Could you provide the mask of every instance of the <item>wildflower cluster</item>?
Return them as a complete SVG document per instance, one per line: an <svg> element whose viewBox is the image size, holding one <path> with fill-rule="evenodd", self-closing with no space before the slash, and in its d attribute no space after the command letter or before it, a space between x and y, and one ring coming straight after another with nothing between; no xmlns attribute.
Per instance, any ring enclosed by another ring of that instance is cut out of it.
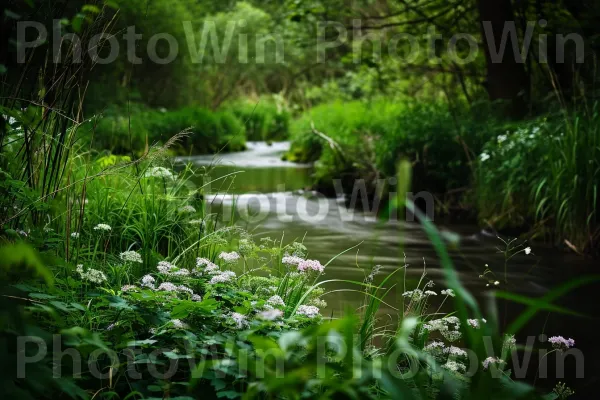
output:
<svg viewBox="0 0 600 400"><path fill-rule="evenodd" d="M145 174L146 177L151 177L167 179L173 180L175 177L172 172L168 169L163 167L153 167L149 169L148 169Z"/></svg>
<svg viewBox="0 0 600 400"><path fill-rule="evenodd" d="M300 305L296 311L297 314L306 316L306 317L310 318L314 318L320 315L320 309L314 306L304 305Z"/></svg>
<svg viewBox="0 0 600 400"><path fill-rule="evenodd" d="M547 341L551 343L553 347L554 348L560 351L565 351L572 347L574 347L575 343L574 339L571 338L567 339L562 336L553 336L548 339L549 340Z"/></svg>
<svg viewBox="0 0 600 400"><path fill-rule="evenodd" d="M298 263L298 271L303 272L312 271L316 272L321 273L324 271L324 267L319 261L315 260L302 260L302 261Z"/></svg>
<svg viewBox="0 0 600 400"><path fill-rule="evenodd" d="M83 265L81 264L76 266L76 272L78 272L82 280L88 281L90 282L99 284L107 280L106 275L102 272L98 270L90 268L85 271Z"/></svg>
<svg viewBox="0 0 600 400"><path fill-rule="evenodd" d="M143 263L142 258L140 254L134 251L126 251L121 253L120 253L119 257L124 261L126 262Z"/></svg>
<svg viewBox="0 0 600 400"><path fill-rule="evenodd" d="M222 260L225 264L232 265L236 264L240 258L240 256L237 252L233 251L231 252L221 252L218 257L221 261Z"/></svg>
<svg viewBox="0 0 600 400"><path fill-rule="evenodd" d="M102 223L98 224L93 228L96 231L110 232L112 229L110 225Z"/></svg>

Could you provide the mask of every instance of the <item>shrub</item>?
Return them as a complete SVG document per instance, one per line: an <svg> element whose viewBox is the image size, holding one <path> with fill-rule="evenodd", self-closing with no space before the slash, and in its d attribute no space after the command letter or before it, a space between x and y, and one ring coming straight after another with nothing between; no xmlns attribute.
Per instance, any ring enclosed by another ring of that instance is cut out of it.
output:
<svg viewBox="0 0 600 400"><path fill-rule="evenodd" d="M315 107L292 124L292 148L287 158L298 161L317 161L315 179L318 185L331 185L333 178L365 178L372 183L378 178L393 176L398 159L406 158L413 162L416 186L414 190L428 190L439 193L467 186L471 180L470 159L477 154L487 139L504 128L491 117L481 118L477 110L450 110L447 105L436 103L410 105L379 100L372 103L358 102L343 103L339 102ZM325 134L326 138L315 131Z"/></svg>
<svg viewBox="0 0 600 400"><path fill-rule="evenodd" d="M269 100L261 100L254 102L247 100L242 100L231 103L224 108L231 112L239 118L245 126L247 139L254 141L278 141L287 139L289 132L290 112L281 105Z"/></svg>
<svg viewBox="0 0 600 400"><path fill-rule="evenodd" d="M149 145L162 144L178 133L189 129L189 134L178 143L173 149L177 154L192 154L213 153L219 151L236 151L244 148L244 126L232 113L225 111L213 112L202 108L189 107L170 111L164 109L156 110L144 108L133 110L130 115L124 110L111 111L99 119L95 129L92 122L87 124L84 129L88 132L93 132L93 146L103 150L107 149L119 154L142 153Z"/></svg>
<svg viewBox="0 0 600 400"><path fill-rule="evenodd" d="M479 157L477 172L476 194L481 219L500 227L534 227L536 233L550 236L559 241L566 239L580 251L585 250L598 241L599 233L597 211L600 204L597 196L600 179L600 135L598 109L597 104L589 110L578 110L547 118L530 121L492 138L485 146Z"/></svg>

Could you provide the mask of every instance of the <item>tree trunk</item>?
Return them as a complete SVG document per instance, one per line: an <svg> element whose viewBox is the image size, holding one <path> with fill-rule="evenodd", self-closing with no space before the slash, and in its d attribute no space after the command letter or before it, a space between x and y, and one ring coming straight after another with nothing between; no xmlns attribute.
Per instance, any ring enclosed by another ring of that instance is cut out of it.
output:
<svg viewBox="0 0 600 400"><path fill-rule="evenodd" d="M487 76L486 87L490 100L505 100L509 102L507 111L510 116L521 117L527 112L526 101L529 80L523 63L518 61L519 54L514 54L510 34L507 39L505 50L500 59L494 62L489 49L499 49L506 23L510 22L516 25L511 0L478 0L478 6L487 67ZM492 29L494 43L489 43L483 25L484 20L490 22ZM519 42L515 45L520 49Z"/></svg>

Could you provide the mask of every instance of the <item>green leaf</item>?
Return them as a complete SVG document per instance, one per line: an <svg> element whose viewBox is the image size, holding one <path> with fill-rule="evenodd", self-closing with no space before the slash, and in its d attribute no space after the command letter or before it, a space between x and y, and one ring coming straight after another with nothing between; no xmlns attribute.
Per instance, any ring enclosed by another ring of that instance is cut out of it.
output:
<svg viewBox="0 0 600 400"><path fill-rule="evenodd" d="M87 12L95 14L99 14L101 10L97 6L88 4L82 7L82 10L83 12Z"/></svg>
<svg viewBox="0 0 600 400"><path fill-rule="evenodd" d="M53 299L57 297L55 296L43 293L29 293L29 295L28 296L35 299L45 299L43 300L49 299Z"/></svg>

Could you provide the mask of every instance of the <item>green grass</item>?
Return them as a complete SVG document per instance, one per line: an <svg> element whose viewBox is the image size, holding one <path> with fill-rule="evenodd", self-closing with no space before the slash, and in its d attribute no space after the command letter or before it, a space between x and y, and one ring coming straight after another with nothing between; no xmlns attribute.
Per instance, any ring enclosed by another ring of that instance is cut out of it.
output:
<svg viewBox="0 0 600 400"><path fill-rule="evenodd" d="M180 155L211 153L242 150L245 145L245 129L242 121L230 112L224 111L215 112L197 107L188 107L175 110L157 109L149 109L145 107L137 107L132 110L122 109L108 110L96 120L91 121L81 128L92 141L93 146L98 149L110 150L116 154L141 154L150 146L164 143L173 136L180 132L186 130L190 133L170 150Z"/></svg>
<svg viewBox="0 0 600 400"><path fill-rule="evenodd" d="M427 103L411 104L378 100L371 102L339 102L318 106L310 110L293 123L291 128L292 146L287 158L299 161L317 161L315 179L317 186L331 186L333 179L353 180L361 177L372 183L376 178L394 177L396 162L401 159L407 159L413 162L413 172L416 185L415 190L427 190L437 193L444 193L450 190L463 188L471 183L472 175L470 163L489 137L496 136L504 126L489 116L484 106L470 110L462 109L452 110L444 103Z"/></svg>
<svg viewBox="0 0 600 400"><path fill-rule="evenodd" d="M567 111L553 116L524 123L517 129L507 131L502 136L491 139L479 157L477 172L476 194L481 219L500 227L529 227L533 234L548 238L558 243L568 240L579 252L593 251L600 236L597 211L600 204L598 198L598 186L600 182L600 137L598 105L589 108Z"/></svg>
<svg viewBox="0 0 600 400"><path fill-rule="evenodd" d="M246 136L247 140L256 141L277 141L286 140L289 135L289 128L291 117L290 113L285 106L267 98L262 98L255 101L248 99L241 99L230 103L221 108L232 113L244 123L246 130Z"/></svg>

